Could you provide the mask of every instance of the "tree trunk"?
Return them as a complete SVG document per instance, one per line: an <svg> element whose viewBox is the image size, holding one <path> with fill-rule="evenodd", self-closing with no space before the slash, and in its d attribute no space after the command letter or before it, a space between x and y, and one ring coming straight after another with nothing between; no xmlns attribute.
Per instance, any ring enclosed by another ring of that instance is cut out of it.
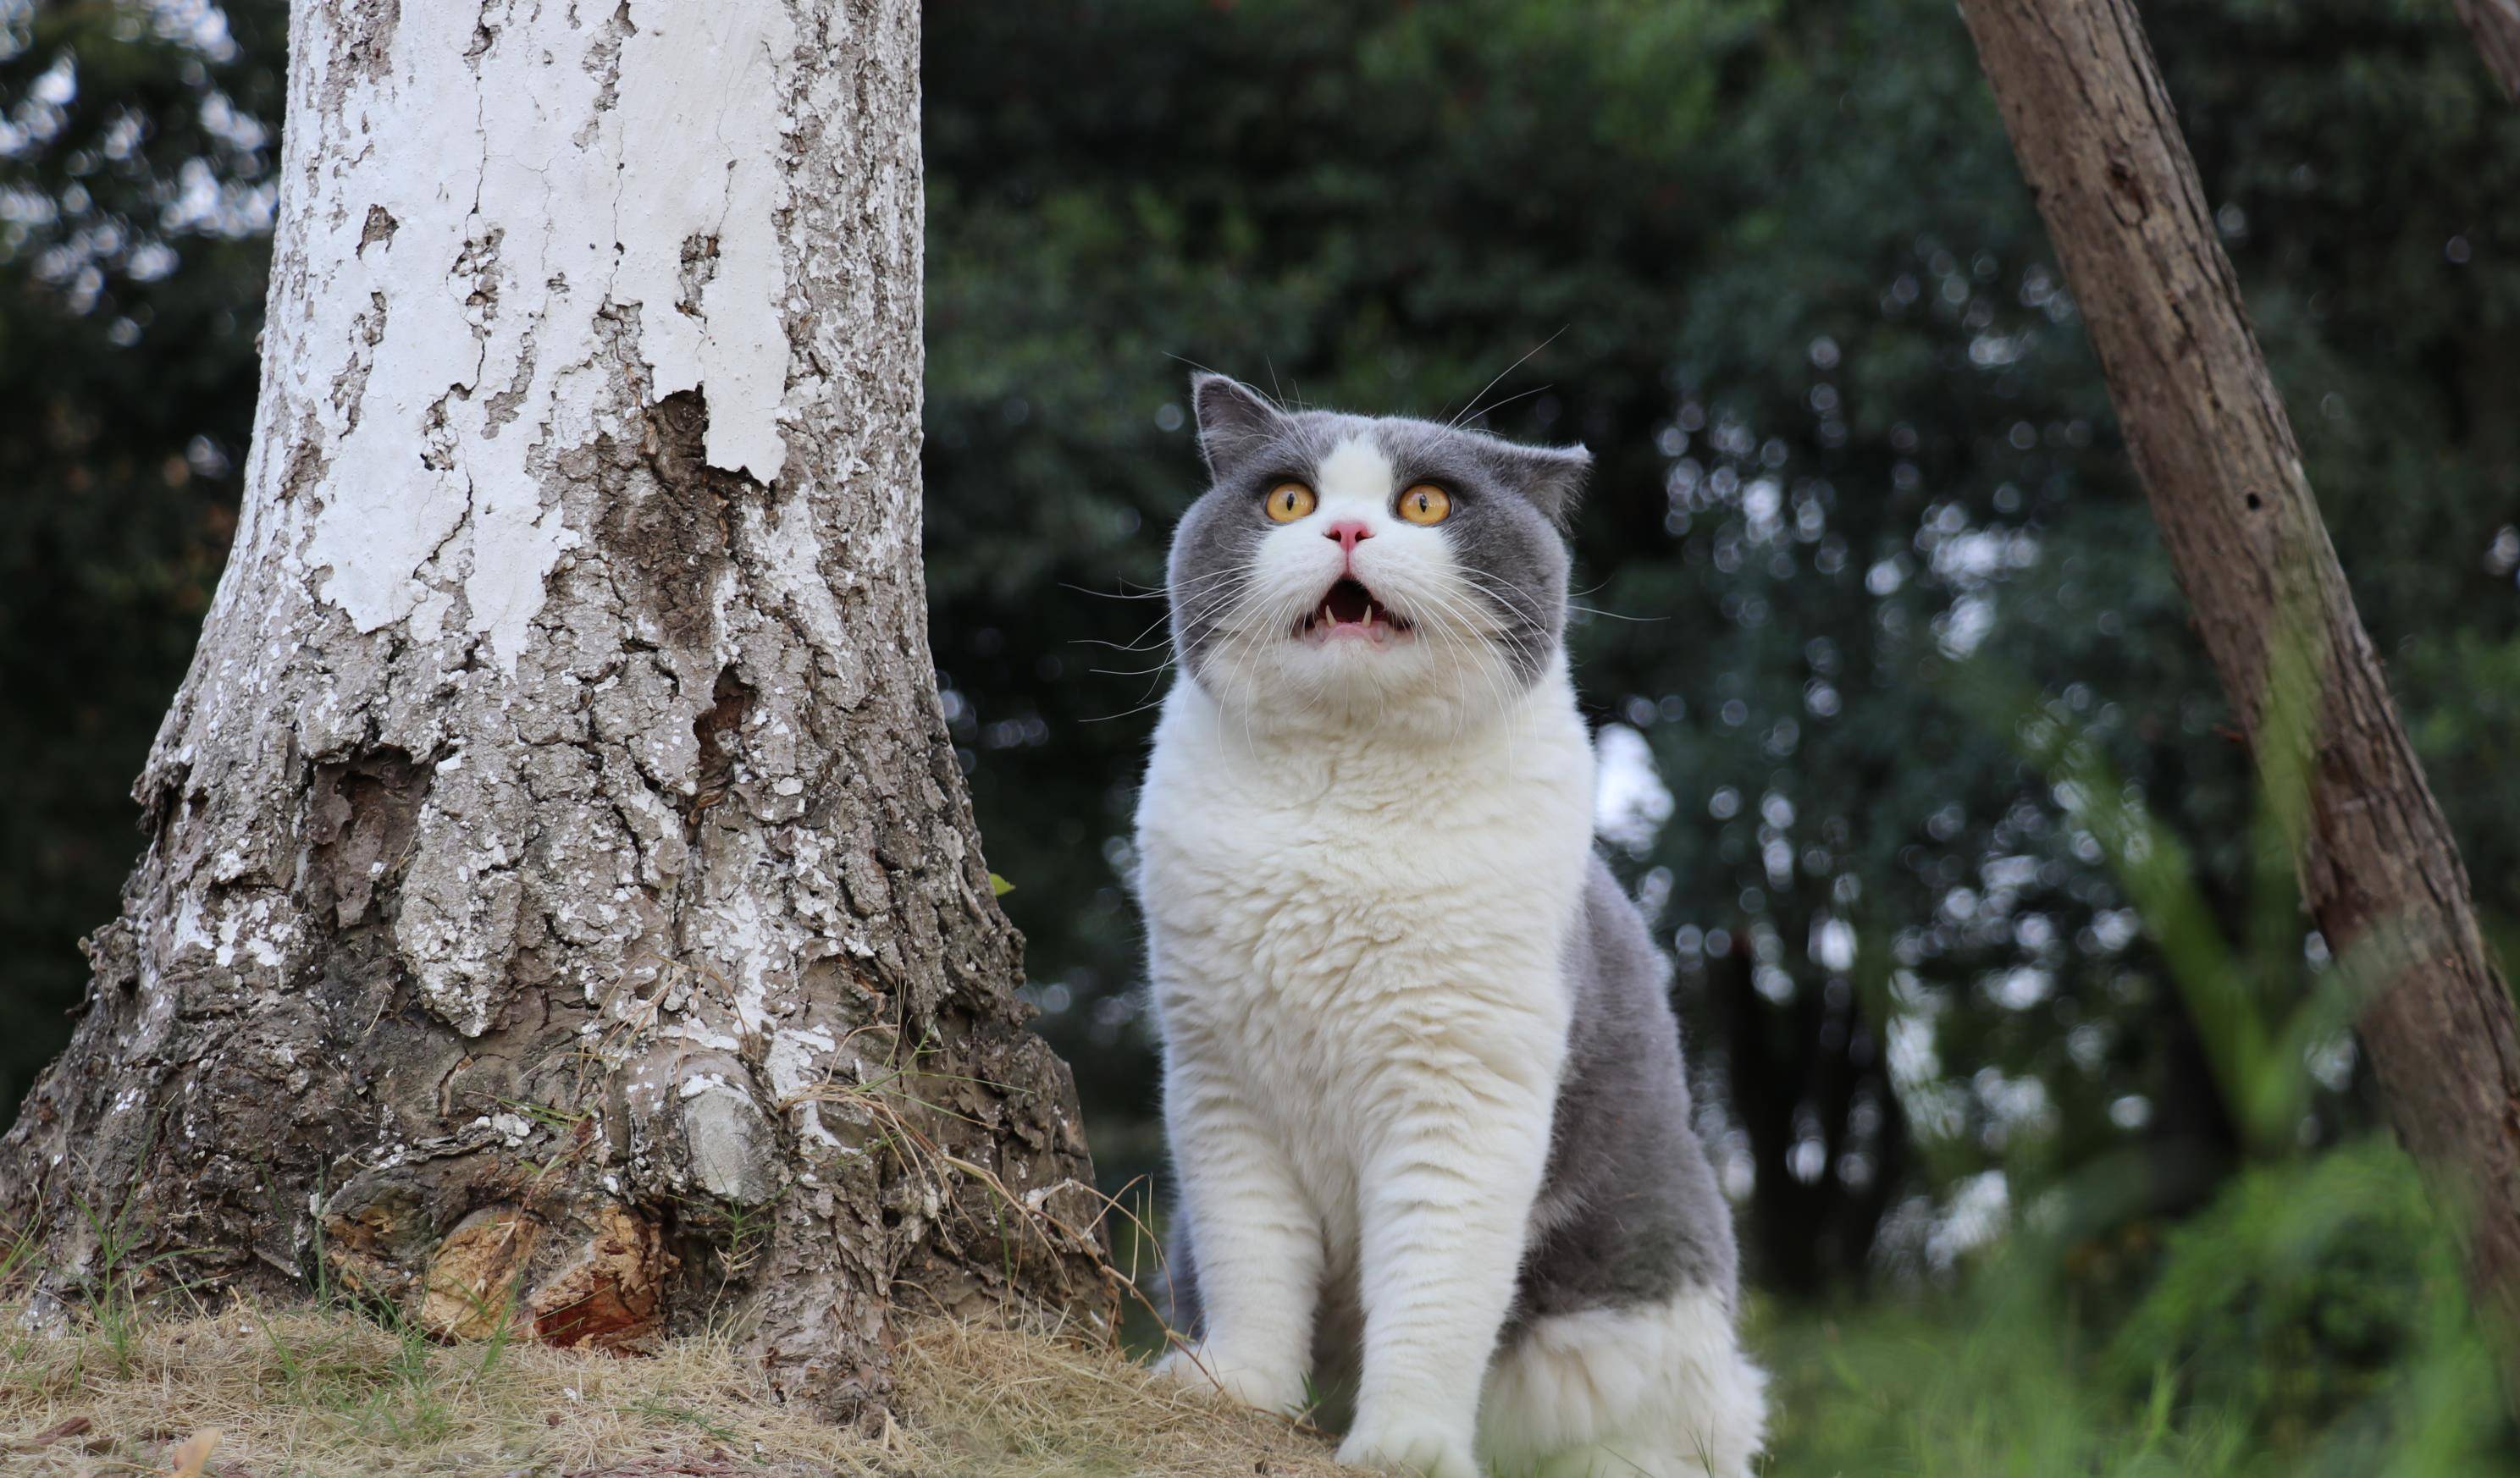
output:
<svg viewBox="0 0 2520 1478"><path fill-rule="evenodd" d="M1088 1162L1067 1069L1021 1022L1018 937L998 910L933 685L919 549L922 208L916 6L909 0L741 0L690 5L296 3L261 397L241 528L192 667L136 786L148 837L117 920L95 934L86 1016L0 1148L0 1219L39 1229L56 1286L150 1275L282 1288L326 1279L459 1337L510 1321L544 1341L632 1349L729 1313L783 1387L843 1405L882 1393L887 1319L905 1303L967 1313L1010 1299L1107 1305Z"/></svg>
<svg viewBox="0 0 2520 1478"><path fill-rule="evenodd" d="M1748 1271L1760 1286L1794 1298L1817 1298L1865 1283L1872 1271L1879 1229L1902 1186L1910 1132L1859 992L1832 1003L1824 980L1800 980L1790 1001L1774 1005L1757 991L1749 930L1735 928L1731 950L1707 961L1705 1000L1722 1045L1732 1116L1748 1142L1755 1177L1743 1214ZM1821 1172L1807 1179L1794 1174L1795 1153L1812 1130L1818 1130ZM1843 1173L1851 1152L1870 1158L1870 1179L1851 1183ZM1858 1133L1857 1104L1869 1101L1881 1118L1869 1137ZM1809 937L1807 915L1779 929L1789 938Z"/></svg>
<svg viewBox="0 0 2520 1478"><path fill-rule="evenodd" d="M2129 0L1962 0L1962 12L2104 371L2121 425L2220 680L2270 773L2292 768L2270 711L2270 676L2297 645L2322 682L2308 745L2308 817L2296 857L2306 900L2332 948L2370 951L2379 987L2359 1024L2392 1121L2459 1222L2477 1292L2505 1336L2520 1325L2520 1046L2510 995L2482 943L2461 860L2401 724L2318 512L2156 66ZM2506 1362L2506 1382L2520 1408L2520 1364Z"/></svg>
<svg viewBox="0 0 2520 1478"><path fill-rule="evenodd" d="M2453 0L2455 9L2477 44L2485 64L2502 87L2507 98L2520 103L2520 0Z"/></svg>

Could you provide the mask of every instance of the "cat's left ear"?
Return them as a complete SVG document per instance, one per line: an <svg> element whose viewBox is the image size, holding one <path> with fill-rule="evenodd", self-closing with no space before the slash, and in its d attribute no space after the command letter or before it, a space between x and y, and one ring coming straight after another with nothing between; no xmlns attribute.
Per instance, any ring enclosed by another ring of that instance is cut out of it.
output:
<svg viewBox="0 0 2520 1478"><path fill-rule="evenodd" d="M1211 474L1219 477L1244 448L1266 440L1279 429L1283 416L1265 396L1229 377L1200 371L1192 377L1192 396L1200 449Z"/></svg>
<svg viewBox="0 0 2520 1478"><path fill-rule="evenodd" d="M1593 468L1593 457L1587 448L1579 444L1571 447L1512 447L1512 461L1508 472L1512 484L1563 532L1567 529Z"/></svg>

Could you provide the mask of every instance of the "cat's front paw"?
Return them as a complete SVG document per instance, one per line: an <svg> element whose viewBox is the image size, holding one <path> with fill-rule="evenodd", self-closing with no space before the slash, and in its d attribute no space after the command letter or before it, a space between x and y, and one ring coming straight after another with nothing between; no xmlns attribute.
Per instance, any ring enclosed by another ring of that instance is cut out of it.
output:
<svg viewBox="0 0 2520 1478"><path fill-rule="evenodd" d="M1155 1363L1155 1374L1197 1388L1220 1390L1237 1401L1272 1412L1294 1413L1306 1405L1303 1376L1300 1371L1275 1372L1239 1361L1205 1344L1176 1347Z"/></svg>
<svg viewBox="0 0 2520 1478"><path fill-rule="evenodd" d="M1343 1464L1423 1475L1427 1478L1479 1478L1468 1433L1436 1422L1400 1417L1378 1418L1369 1413L1361 1416L1337 1451L1336 1459Z"/></svg>

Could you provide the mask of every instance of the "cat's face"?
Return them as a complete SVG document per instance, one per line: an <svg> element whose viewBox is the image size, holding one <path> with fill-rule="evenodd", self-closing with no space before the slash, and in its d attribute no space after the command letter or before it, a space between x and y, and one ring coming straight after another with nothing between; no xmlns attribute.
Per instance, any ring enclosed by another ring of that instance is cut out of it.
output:
<svg viewBox="0 0 2520 1478"><path fill-rule="evenodd" d="M1220 701L1255 720L1373 725L1396 722L1459 723L1504 709L1552 664L1561 639L1569 559L1560 530L1591 461L1582 449L1534 448L1429 422L1279 410L1252 390L1224 377L1200 375L1192 382L1200 441L1213 485L1183 516L1168 564L1173 641L1183 671Z"/></svg>

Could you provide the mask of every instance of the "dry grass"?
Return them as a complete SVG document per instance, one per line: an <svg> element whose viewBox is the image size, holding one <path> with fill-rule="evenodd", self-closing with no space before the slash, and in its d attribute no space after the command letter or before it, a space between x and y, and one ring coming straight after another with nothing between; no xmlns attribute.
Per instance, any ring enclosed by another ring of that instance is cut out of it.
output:
<svg viewBox="0 0 2520 1478"><path fill-rule="evenodd" d="M1159 1474L1221 1478L1357 1478L1331 1460L1329 1439L1289 1422L1234 1406L1216 1395L1152 1378L1148 1369L1105 1351L1037 1334L940 1324L921 1331L905 1346L899 1366L904 1405L932 1455L916 1471L984 1478Z"/></svg>
<svg viewBox="0 0 2520 1478"><path fill-rule="evenodd" d="M960 1326L915 1329L900 1352L897 1420L869 1435L772 1401L753 1372L719 1342L683 1340L653 1359L628 1359L494 1342L443 1346L350 1314L237 1307L216 1315L93 1322L61 1336L27 1332L19 1308L0 1306L0 1471L12 1478L112 1478L179 1472L204 1432L218 1437L197 1473L206 1478L802 1478L829 1474L911 1478L1171 1474L1328 1478L1339 1472L1320 1436L1151 1378L1119 1355L1050 1335Z"/></svg>

